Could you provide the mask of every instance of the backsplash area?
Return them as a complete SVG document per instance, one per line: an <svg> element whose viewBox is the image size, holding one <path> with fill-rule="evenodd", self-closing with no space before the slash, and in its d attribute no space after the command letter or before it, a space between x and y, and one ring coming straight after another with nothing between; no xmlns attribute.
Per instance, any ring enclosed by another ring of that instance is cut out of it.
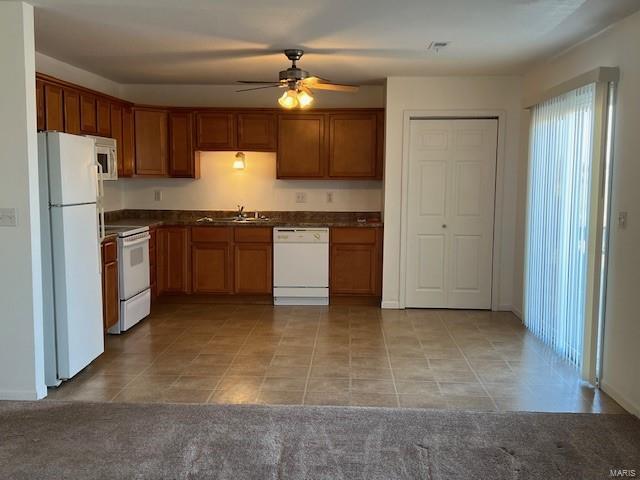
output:
<svg viewBox="0 0 640 480"><path fill-rule="evenodd" d="M246 152L246 169L235 171L232 167L236 152L202 152L201 157L201 178L197 180L183 179L144 178L120 179L105 192L107 196L107 210L132 209L175 210L235 210L238 205L244 205L247 210L294 211L345 211L378 212L382 209L382 181L276 180L276 153Z"/></svg>

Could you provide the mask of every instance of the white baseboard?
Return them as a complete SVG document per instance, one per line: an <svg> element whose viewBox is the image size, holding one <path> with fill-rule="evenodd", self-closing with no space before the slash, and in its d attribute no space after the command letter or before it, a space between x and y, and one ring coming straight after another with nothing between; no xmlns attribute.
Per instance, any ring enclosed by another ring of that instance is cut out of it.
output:
<svg viewBox="0 0 640 480"><path fill-rule="evenodd" d="M39 394L36 390L0 390L0 400L37 400L45 397L46 395Z"/></svg>
<svg viewBox="0 0 640 480"><path fill-rule="evenodd" d="M512 307L511 311L522 321L523 319L523 313L519 310L521 309L515 308L517 307Z"/></svg>
<svg viewBox="0 0 640 480"><path fill-rule="evenodd" d="M603 381L601 384L601 389L618 403L626 410L630 413L640 418L640 406L631 401L610 385Z"/></svg>
<svg viewBox="0 0 640 480"><path fill-rule="evenodd" d="M381 304L381 308L384 309L401 309L399 302L399 301L396 300L388 301L383 300Z"/></svg>

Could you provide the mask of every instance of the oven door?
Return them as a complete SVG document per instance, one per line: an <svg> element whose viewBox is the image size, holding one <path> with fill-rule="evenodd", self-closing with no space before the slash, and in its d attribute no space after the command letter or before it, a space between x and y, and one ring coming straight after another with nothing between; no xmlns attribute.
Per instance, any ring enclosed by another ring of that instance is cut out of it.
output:
<svg viewBox="0 0 640 480"><path fill-rule="evenodd" d="M149 247L150 234L147 232L119 239L120 253L119 291L121 300L126 300L150 288Z"/></svg>
<svg viewBox="0 0 640 480"><path fill-rule="evenodd" d="M115 148L96 144L96 158L97 162L102 168L102 180L117 180L117 154Z"/></svg>

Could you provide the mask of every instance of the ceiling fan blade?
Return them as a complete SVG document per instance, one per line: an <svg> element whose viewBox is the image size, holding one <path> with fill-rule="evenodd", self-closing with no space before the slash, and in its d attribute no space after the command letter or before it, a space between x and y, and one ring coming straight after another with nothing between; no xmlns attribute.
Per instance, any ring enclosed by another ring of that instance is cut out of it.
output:
<svg viewBox="0 0 640 480"><path fill-rule="evenodd" d="M238 80L237 83L248 84L274 84L278 82L274 81L248 81Z"/></svg>
<svg viewBox="0 0 640 480"><path fill-rule="evenodd" d="M281 87L283 85L279 84L272 84L274 85L270 85L258 87L248 88L244 89L236 90L236 92L242 92L256 90L262 89L273 88Z"/></svg>
<svg viewBox="0 0 640 480"><path fill-rule="evenodd" d="M354 85L339 84L329 83L320 83L322 82L313 84L307 86L313 89L334 91L343 92L357 92L360 86Z"/></svg>
<svg viewBox="0 0 640 480"><path fill-rule="evenodd" d="M304 79L302 82L306 84L308 86L312 86L310 85L318 83L320 82L331 83L331 81L327 79L314 75Z"/></svg>

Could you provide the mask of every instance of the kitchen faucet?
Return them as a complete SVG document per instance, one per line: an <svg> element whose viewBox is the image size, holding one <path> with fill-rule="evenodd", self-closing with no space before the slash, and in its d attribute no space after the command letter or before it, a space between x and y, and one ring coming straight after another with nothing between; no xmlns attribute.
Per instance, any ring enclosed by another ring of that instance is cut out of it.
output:
<svg viewBox="0 0 640 480"><path fill-rule="evenodd" d="M244 205L237 205L238 209L236 216L240 218L244 218L245 217L244 210Z"/></svg>

